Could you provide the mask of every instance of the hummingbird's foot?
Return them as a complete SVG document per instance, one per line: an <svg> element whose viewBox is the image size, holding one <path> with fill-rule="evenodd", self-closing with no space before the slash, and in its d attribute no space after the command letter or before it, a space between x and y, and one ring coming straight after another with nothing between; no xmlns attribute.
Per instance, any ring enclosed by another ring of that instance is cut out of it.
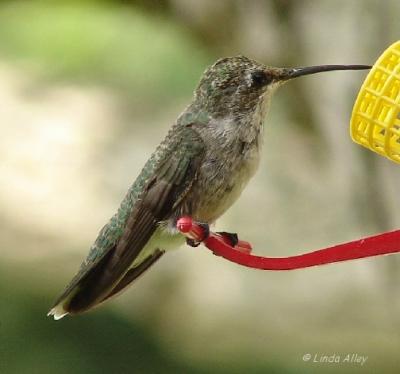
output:
<svg viewBox="0 0 400 374"><path fill-rule="evenodd" d="M198 241L190 238L186 238L186 244L192 247L198 247L201 243L203 240L207 239L210 233L210 229L208 224L206 223L197 223L203 230L202 240Z"/></svg>
<svg viewBox="0 0 400 374"><path fill-rule="evenodd" d="M236 233L222 232L218 232L216 233L228 239L232 247L234 247L239 243L239 239L237 234Z"/></svg>
<svg viewBox="0 0 400 374"><path fill-rule="evenodd" d="M193 239L187 238L186 239L186 244L192 247L198 247L201 243L202 242L198 242Z"/></svg>

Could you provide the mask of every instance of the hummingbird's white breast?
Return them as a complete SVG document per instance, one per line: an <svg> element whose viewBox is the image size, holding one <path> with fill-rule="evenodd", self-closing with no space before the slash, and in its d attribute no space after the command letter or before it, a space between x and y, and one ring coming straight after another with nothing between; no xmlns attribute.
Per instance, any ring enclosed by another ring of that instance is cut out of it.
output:
<svg viewBox="0 0 400 374"><path fill-rule="evenodd" d="M193 218L203 222L212 223L226 211L239 197L245 187L258 169L262 142L262 124L265 116L266 108L265 102L261 101L260 105L251 117L243 118L229 117L212 121L204 132L205 140L208 146L205 158L201 167L198 178L191 194L196 200L193 204L195 208L192 214ZM211 132L212 140L208 139Z"/></svg>

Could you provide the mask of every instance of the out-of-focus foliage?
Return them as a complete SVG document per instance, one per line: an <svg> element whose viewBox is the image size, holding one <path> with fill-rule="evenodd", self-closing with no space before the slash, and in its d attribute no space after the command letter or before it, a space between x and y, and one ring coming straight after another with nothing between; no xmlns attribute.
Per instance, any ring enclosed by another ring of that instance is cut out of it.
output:
<svg viewBox="0 0 400 374"><path fill-rule="evenodd" d="M285 273L253 272L217 258L204 250L187 248L166 255L154 268L119 298L88 314L55 322L45 316L52 302L73 275L99 229L115 211L126 190L186 104L205 67L221 56L244 54L272 65L298 66L325 63L372 63L382 50L398 37L400 29L394 15L400 13L399 1L330 1L155 0L151 1L9 1L0 2L0 286L0 373L159 373L252 373L351 372L360 365L302 362L303 355L359 354L369 357L361 371L397 373L400 366L399 352L400 304L398 296L399 272L397 256ZM265 125L265 141L260 171L231 210L217 223L217 230L237 231L242 238L250 240L258 253L280 255L309 250L399 226L398 191L400 172L397 166L351 143L347 129L352 103L366 72L338 72L291 81L276 94Z"/></svg>
<svg viewBox="0 0 400 374"><path fill-rule="evenodd" d="M58 4L53 2L10 2L3 5L0 11L0 31L1 55L16 64L23 65L26 60L37 69L42 77L74 82L103 84L125 89L125 94L139 96L135 101L142 104L157 104L189 93L204 66L206 53L196 46L196 42L185 34L183 27L178 27L160 15L145 14L141 11L135 11L126 6L116 6L111 3L100 5L93 2L79 4L79 2L62 2Z"/></svg>

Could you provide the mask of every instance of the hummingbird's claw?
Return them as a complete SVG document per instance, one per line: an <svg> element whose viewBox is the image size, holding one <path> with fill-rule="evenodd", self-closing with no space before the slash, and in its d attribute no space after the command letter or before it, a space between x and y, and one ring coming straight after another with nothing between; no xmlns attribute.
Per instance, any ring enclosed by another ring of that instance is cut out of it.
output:
<svg viewBox="0 0 400 374"><path fill-rule="evenodd" d="M216 233L227 238L229 241L232 247L234 247L239 243L239 239L237 234L236 233L222 232L218 232Z"/></svg>
<svg viewBox="0 0 400 374"><path fill-rule="evenodd" d="M210 234L210 229L209 224L205 223L199 223L199 226L203 228L204 232L203 235L203 239L201 240L204 240L208 238Z"/></svg>
<svg viewBox="0 0 400 374"><path fill-rule="evenodd" d="M197 225L201 227L203 229L202 238L202 239L198 241L190 238L186 238L186 244L192 247L198 247L201 243L203 241L209 237L210 231L209 225L206 223L197 223Z"/></svg>
<svg viewBox="0 0 400 374"><path fill-rule="evenodd" d="M190 238L186 238L186 244L192 247L198 247L201 243L202 242L194 241L196 240Z"/></svg>

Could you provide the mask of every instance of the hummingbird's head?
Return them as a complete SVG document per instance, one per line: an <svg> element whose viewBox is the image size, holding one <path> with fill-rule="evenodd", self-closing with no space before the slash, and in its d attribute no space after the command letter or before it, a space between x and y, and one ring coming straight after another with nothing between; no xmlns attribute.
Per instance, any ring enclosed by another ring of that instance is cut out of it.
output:
<svg viewBox="0 0 400 374"><path fill-rule="evenodd" d="M273 70L269 72L266 66L243 56L221 58L205 71L195 92L195 100L200 102L203 108L215 117L231 116L237 114L244 114L255 109L261 103L266 92L274 87Z"/></svg>
<svg viewBox="0 0 400 374"><path fill-rule="evenodd" d="M350 70L369 69L371 66L361 65L326 65L296 68L281 68L269 67L243 56L237 56L220 59L205 71L195 92L195 101L200 103L202 107L214 117L235 116L242 116L253 112L260 109L265 108L274 90L288 80L304 75L314 74L320 72L335 70Z"/></svg>

